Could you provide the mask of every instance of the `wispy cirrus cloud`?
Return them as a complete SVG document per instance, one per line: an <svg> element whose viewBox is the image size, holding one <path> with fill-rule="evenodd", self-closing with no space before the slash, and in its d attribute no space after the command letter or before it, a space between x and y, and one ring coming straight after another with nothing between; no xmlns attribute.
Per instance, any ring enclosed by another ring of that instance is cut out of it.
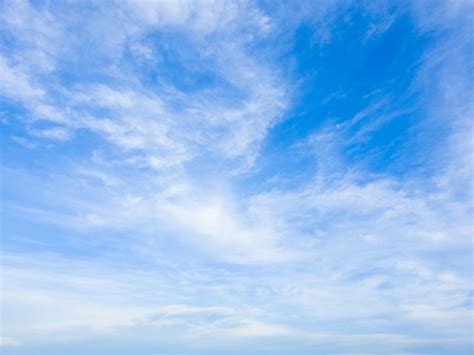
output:
<svg viewBox="0 0 474 355"><path fill-rule="evenodd" d="M8 64L4 58L2 71L7 79L4 85L4 94L17 99L21 98L31 112L33 120L44 120L63 124L69 129L87 129L100 134L125 150L145 150L140 160L152 167L159 168L181 163L188 160L199 151L231 157L247 156L250 164L257 152L252 147L263 139L266 131L281 117L287 104L285 97L286 89L276 74L271 73L259 59L248 56L244 46L252 41L241 36L244 26L259 26L260 17L265 16L252 8L246 24L239 23L231 12L246 11L246 6L228 5L217 11L213 4L205 2L193 5L188 2L172 5L166 2L132 2L116 9L119 13L130 10L132 15L126 17L122 30L116 28L118 24L107 20L103 25L111 33L117 30L122 33L121 41L116 44L123 51L129 44L134 48L140 44L140 37L163 26L172 26L178 33L183 31L195 54L203 58L205 64L195 73L206 76L207 67L213 71L211 79L222 81L223 92L218 86L206 88L194 94L181 91L165 81L165 86L159 94L132 79L135 75L143 75L133 70L126 70L118 76L105 67L105 74L115 81L120 80L121 89L112 89L110 85L99 83L69 87L41 81L41 76L51 72L52 68L38 72L34 63L24 59L14 60L10 54L10 61L18 64ZM17 6L8 2L6 17L13 19L5 22L17 42L49 58L55 71L61 71L61 64L53 64L76 55L81 43L73 40L66 51L52 46L49 36L64 36L66 25L48 26L55 16L46 8L34 9L26 3ZM25 44L21 42L31 28L30 17L41 19L40 31L31 32L31 36L39 39ZM213 46L201 47L205 40L194 32L201 32L213 39ZM186 58L183 62L184 73L189 76L194 70ZM238 93L237 100L229 101L226 91ZM122 66L123 59L118 57L111 66ZM92 32L85 40L99 41ZM243 37L231 44L227 38ZM180 49L176 48L176 56L181 56ZM190 135L189 127L194 127L194 132ZM94 21L85 25L97 26ZM187 18L192 18L192 24L188 23ZM129 73L129 78L125 79L125 72ZM158 71L157 80L162 80ZM227 7L234 9L229 13ZM128 28L134 29L130 34Z"/></svg>

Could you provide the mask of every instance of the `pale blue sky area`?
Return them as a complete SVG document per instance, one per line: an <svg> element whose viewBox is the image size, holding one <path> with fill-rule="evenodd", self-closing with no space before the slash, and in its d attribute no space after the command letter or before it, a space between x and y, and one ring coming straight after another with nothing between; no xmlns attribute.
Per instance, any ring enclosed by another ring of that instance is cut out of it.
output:
<svg viewBox="0 0 474 355"><path fill-rule="evenodd" d="M473 242L473 1L464 1L156 1L0 1L0 78L2 259L0 351L5 355L208 354L468 354L472 352Z"/></svg>

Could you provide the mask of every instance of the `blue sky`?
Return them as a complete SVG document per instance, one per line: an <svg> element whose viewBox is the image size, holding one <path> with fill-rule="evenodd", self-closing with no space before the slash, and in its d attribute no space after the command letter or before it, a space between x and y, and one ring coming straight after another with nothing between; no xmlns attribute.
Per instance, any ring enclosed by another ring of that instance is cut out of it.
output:
<svg viewBox="0 0 474 355"><path fill-rule="evenodd" d="M0 2L0 110L2 151L2 218L1 349L3 354L464 354L472 352L472 252L473 84L472 2L466 1L166 1L160 2L118 1L5 1Z"/></svg>

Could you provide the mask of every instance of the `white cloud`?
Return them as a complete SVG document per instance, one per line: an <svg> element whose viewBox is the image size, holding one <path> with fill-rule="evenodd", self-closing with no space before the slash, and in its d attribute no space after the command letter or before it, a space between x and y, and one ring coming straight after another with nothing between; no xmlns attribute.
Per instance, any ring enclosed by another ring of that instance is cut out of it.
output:
<svg viewBox="0 0 474 355"><path fill-rule="evenodd" d="M248 53L241 33L268 22L268 18L250 5L214 2L165 2L135 2L118 7L117 12L125 12L131 7L132 17L119 29L114 21L107 19L103 25L111 33L122 32L121 39L116 42L117 48L146 48L138 40L138 34L144 35L159 31L161 25L169 26L171 31L184 31L185 36L195 48L198 55L207 59L215 74L225 82L223 89L218 86L196 93L188 93L176 89L169 83L159 92L144 87L133 79L134 72L120 74L123 84L121 90L105 84L80 85L72 88L58 86L56 82L41 80L44 71L33 70L33 64L21 56L9 55L12 66L2 62L5 80L3 92L11 98L18 99L30 110L32 120L47 120L64 125L63 132L84 128L100 134L106 139L129 152L126 162L159 170L172 168L200 156L212 154L218 159L235 158L245 163L240 166L251 166L257 155L259 143L264 139L267 131L280 119L288 104L287 89L276 71ZM25 37L23 33L32 31L30 23L19 14L21 7L28 13L42 12L34 16L44 19L39 36L43 39L23 45L44 54L54 66L63 60L74 58L76 51L80 50L81 40L95 41L99 38L75 38L67 44L67 50L59 48L65 37L68 17L62 18L46 7L33 8L25 3L17 7L12 4L8 8L18 20L5 22L6 27L18 41ZM219 30L211 45L194 34L197 29L207 33ZM134 15L150 19L150 23L135 22ZM51 136L60 132L56 129L50 132L36 133ZM228 101L233 92L239 92L239 98ZM118 57L112 57L113 66L120 65ZM57 24L49 30L47 24L54 20ZM84 19L86 28L95 24ZM236 18L237 13L247 15ZM143 56L143 49L138 55ZM147 51L148 58L152 52Z"/></svg>
<svg viewBox="0 0 474 355"><path fill-rule="evenodd" d="M0 76L3 78L0 82L1 95L5 96L11 99L23 101L40 99L45 96L44 90L32 84L28 73L7 63L6 59L0 56Z"/></svg>
<svg viewBox="0 0 474 355"><path fill-rule="evenodd" d="M40 138L44 138L61 141L66 141L70 139L71 137L71 133L68 129L60 127L55 127L55 128L36 130L31 130L30 133L32 136Z"/></svg>
<svg viewBox="0 0 474 355"><path fill-rule="evenodd" d="M11 139L22 146L29 149L34 149L36 146L36 144L25 138L16 136L12 136Z"/></svg>
<svg viewBox="0 0 474 355"><path fill-rule="evenodd" d="M6 347L19 346L21 343L17 340L15 338L9 337L2 337L4 336L0 337L0 347Z"/></svg>

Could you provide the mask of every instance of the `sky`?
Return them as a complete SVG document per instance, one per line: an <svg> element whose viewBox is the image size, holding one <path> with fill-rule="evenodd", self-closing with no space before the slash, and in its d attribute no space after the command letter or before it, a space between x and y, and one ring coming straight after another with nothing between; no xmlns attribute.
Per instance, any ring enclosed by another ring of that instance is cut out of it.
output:
<svg viewBox="0 0 474 355"><path fill-rule="evenodd" d="M460 0L431 1L184 1L0 1L1 249L1 307L0 350L4 355L211 354L470 354L473 349L473 124L473 2Z"/></svg>

